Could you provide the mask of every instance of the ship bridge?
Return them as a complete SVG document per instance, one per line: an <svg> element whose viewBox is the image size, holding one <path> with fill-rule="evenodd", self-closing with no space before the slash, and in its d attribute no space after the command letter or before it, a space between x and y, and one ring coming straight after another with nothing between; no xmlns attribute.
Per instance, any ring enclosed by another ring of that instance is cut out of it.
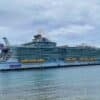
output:
<svg viewBox="0 0 100 100"><path fill-rule="evenodd" d="M44 37L40 34L37 35L36 34L32 40L33 41L25 44L22 44L27 47L31 47L42 48L52 48L56 47L56 43L55 42L51 42L51 41Z"/></svg>

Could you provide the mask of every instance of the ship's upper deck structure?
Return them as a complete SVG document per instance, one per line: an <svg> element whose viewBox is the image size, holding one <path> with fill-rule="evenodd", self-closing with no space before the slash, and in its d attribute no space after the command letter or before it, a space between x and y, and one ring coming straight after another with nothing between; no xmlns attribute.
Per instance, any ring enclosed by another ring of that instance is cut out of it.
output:
<svg viewBox="0 0 100 100"><path fill-rule="evenodd" d="M51 42L51 41L44 37L43 38L41 34L38 34L37 36L36 34L32 40L33 41L22 45L28 47L41 48L52 48L56 47L56 43L55 42Z"/></svg>
<svg viewBox="0 0 100 100"><path fill-rule="evenodd" d="M4 60L8 60L8 58L15 58L19 60L17 61L26 60L39 59L43 59L48 62L53 61L64 61L65 58L78 58L76 59L85 58L93 58L100 59L100 49L98 48L93 48L89 46L87 46L81 45L83 46L70 47L66 45L67 46L56 46L56 43L49 40L40 34L36 34L38 35L35 35L31 42L26 43L18 46L9 46L7 42L5 47L3 47L1 55L3 59Z"/></svg>

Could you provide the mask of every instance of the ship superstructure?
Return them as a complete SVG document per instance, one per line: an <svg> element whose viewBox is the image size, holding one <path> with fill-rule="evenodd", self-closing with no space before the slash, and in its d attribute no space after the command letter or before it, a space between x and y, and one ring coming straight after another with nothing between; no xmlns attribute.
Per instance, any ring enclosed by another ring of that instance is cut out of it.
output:
<svg viewBox="0 0 100 100"><path fill-rule="evenodd" d="M20 69L37 68L50 68L55 67L70 66L87 65L100 64L100 49L88 46L79 46L75 47L63 46L57 46L56 43L51 41L44 37L40 34L36 35L35 35L31 42L27 43L17 46L10 46L9 41L8 42L7 38L3 38L5 42L5 45L1 44L0 47L1 51L0 56L0 68L1 70L12 69Z"/></svg>

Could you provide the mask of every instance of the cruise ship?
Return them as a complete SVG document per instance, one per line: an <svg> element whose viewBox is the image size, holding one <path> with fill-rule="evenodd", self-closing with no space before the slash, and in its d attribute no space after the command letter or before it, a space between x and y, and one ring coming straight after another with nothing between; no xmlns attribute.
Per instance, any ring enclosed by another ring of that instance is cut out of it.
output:
<svg viewBox="0 0 100 100"><path fill-rule="evenodd" d="M13 70L30 69L34 69L51 68L56 68L76 66L80 66L95 65L99 65L100 63L100 48L92 47L84 45L77 46L73 47L65 46L57 46L56 43L49 40L45 37L44 37L40 34L38 34L33 37L32 41L24 44L19 45L15 45L11 46L9 43L8 39L5 36L3 39L5 43L6 44L1 43L0 46L0 70Z"/></svg>

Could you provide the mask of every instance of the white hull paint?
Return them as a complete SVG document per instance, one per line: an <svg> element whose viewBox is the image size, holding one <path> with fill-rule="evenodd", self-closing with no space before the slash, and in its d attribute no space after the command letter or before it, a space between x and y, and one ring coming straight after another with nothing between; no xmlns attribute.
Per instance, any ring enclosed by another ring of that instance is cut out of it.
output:
<svg viewBox="0 0 100 100"><path fill-rule="evenodd" d="M39 63L30 63L24 64L16 62L1 62L0 65L0 70L15 70L19 69L17 70L26 69L36 69L49 68L53 68L57 67L58 68L65 67L78 66L94 65L99 65L100 63L100 62L97 61L93 62L64 62L58 61L60 62L53 62Z"/></svg>

